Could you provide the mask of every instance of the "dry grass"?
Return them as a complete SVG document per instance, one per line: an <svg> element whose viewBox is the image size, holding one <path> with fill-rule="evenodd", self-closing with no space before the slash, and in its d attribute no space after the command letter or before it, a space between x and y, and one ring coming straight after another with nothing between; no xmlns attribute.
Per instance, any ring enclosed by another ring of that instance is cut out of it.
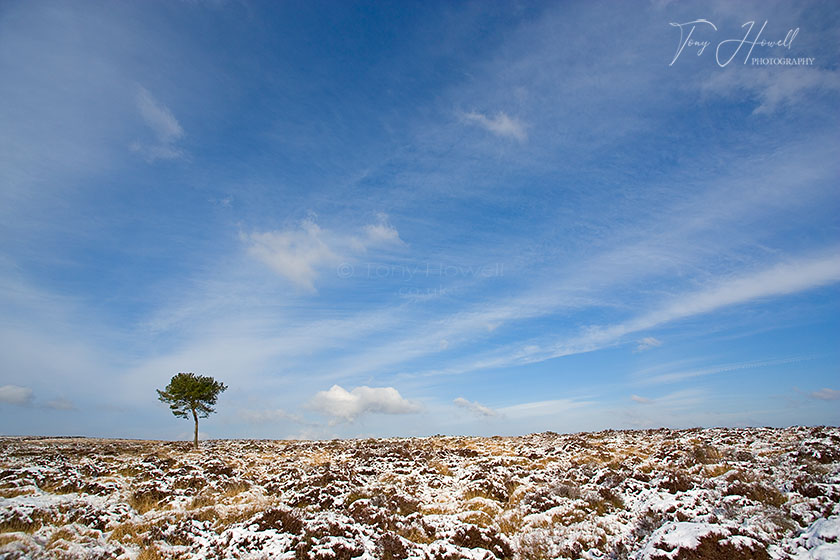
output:
<svg viewBox="0 0 840 560"><path fill-rule="evenodd" d="M235 524L244 522L250 519L259 513L271 507L271 504L266 503L264 504L254 504L220 513L218 511L217 525L223 527L228 527Z"/></svg>
<svg viewBox="0 0 840 560"><path fill-rule="evenodd" d="M210 495L204 494L200 494L192 499L187 506L187 510L192 510L204 508L217 505L219 500L217 496Z"/></svg>
<svg viewBox="0 0 840 560"><path fill-rule="evenodd" d="M142 545L142 534L148 532L154 525L148 522L138 523L127 522L116 526L110 533L109 540L118 542L124 544L129 544Z"/></svg>
<svg viewBox="0 0 840 560"><path fill-rule="evenodd" d="M448 465L440 461L433 460L429 462L429 467L436 471L439 475L450 477L452 476L452 472Z"/></svg>
<svg viewBox="0 0 840 560"><path fill-rule="evenodd" d="M11 543L15 542L19 539L17 537L10 535L8 535L0 534L0 546L4 546Z"/></svg>
<svg viewBox="0 0 840 560"><path fill-rule="evenodd" d="M787 500L786 496L776 489L759 483L754 483L750 484L741 482L736 482L729 487L724 494L729 495L740 495L754 501L763 503L770 506L777 508L781 507Z"/></svg>
<svg viewBox="0 0 840 560"><path fill-rule="evenodd" d="M553 556L551 556L551 540L545 535L541 533L524 534L519 540L518 553L518 558L522 560L553 560Z"/></svg>
<svg viewBox="0 0 840 560"><path fill-rule="evenodd" d="M482 510L472 510L457 516L461 521L481 527L489 527L494 525L494 517Z"/></svg>
<svg viewBox="0 0 840 560"><path fill-rule="evenodd" d="M723 475L727 473L732 470L731 466L725 463L709 466L704 466L703 473L706 478L715 478Z"/></svg>
<svg viewBox="0 0 840 560"><path fill-rule="evenodd" d="M355 490L347 494L344 499L344 503L345 507L350 505L355 502L362 499L368 499L374 496L373 494L367 491L359 490Z"/></svg>
<svg viewBox="0 0 840 560"><path fill-rule="evenodd" d="M29 517L18 517L18 516L7 518L0 522L0 533L13 533L18 532L31 534L37 531L44 525L51 525L54 521L50 513L37 511L32 513Z"/></svg>
<svg viewBox="0 0 840 560"><path fill-rule="evenodd" d="M136 560L165 560L166 558L161 552L160 550L153 546L149 547L143 548L139 554L136 558Z"/></svg>
<svg viewBox="0 0 840 560"><path fill-rule="evenodd" d="M219 512L217 511L215 507L208 507L192 514L191 513L191 518L199 521L206 522L210 522L214 524L219 524L220 516Z"/></svg>
<svg viewBox="0 0 840 560"><path fill-rule="evenodd" d="M312 452L307 456L303 460L310 465L315 466L319 466L332 463L333 457L333 453L327 450L320 450Z"/></svg>
<svg viewBox="0 0 840 560"><path fill-rule="evenodd" d="M67 543L73 543L77 541L79 534L66 528L62 527L51 534L45 548L48 550L60 550L64 547L60 546Z"/></svg>
<svg viewBox="0 0 840 560"><path fill-rule="evenodd" d="M489 516L492 519L499 515L504 509L495 501L479 498L469 500L463 504L466 511L478 512L482 512Z"/></svg>
<svg viewBox="0 0 840 560"><path fill-rule="evenodd" d="M4 488L0 490L0 498L8 499L23 495L30 494L34 493L34 489L30 488Z"/></svg>
<svg viewBox="0 0 840 560"><path fill-rule="evenodd" d="M765 546L787 540L810 521L793 510L825 515L826 504L838 493L825 479L837 466L817 462L802 439L791 441L789 457L771 458L757 450L774 443L773 434L745 431L722 435L713 430L665 431L561 435L541 434L519 438L438 437L425 439L359 440L352 442L209 442L201 453L190 455L178 445L98 442L95 450L73 450L78 442L10 444L7 458L16 458L0 492L9 507L0 526L0 547L20 540L0 553L25 545L35 557L63 558L78 547L98 546L112 554L150 560L222 553L256 555L267 539L278 539L291 555L303 538L308 540L302 558L330 534L356 542L347 551L363 546L375 557L441 557L441 539L459 547L456 530L468 548L489 543L487 535L505 535L513 545L516 560L585 556L587 550L614 551L623 542L641 543L668 521L691 521L711 510L691 503L692 496L674 496L679 505L648 522L643 509L646 488L678 494L701 488L716 508L708 523L739 522L755 528ZM57 495L82 485L90 495L63 496L49 509L42 506L29 517L23 514L42 502L35 483ZM294 506L301 531L266 522L266 511L274 506L283 512ZM777 491L786 477L795 481L788 494ZM91 495L109 496L107 509ZM323 522L334 511L339 521ZM284 534L262 534L279 527ZM39 465L37 475L27 466Z"/></svg>
<svg viewBox="0 0 840 560"><path fill-rule="evenodd" d="M397 534L410 541L419 544L429 544L435 541L434 535L429 535L420 528L414 525L412 525L406 529L398 529Z"/></svg>
<svg viewBox="0 0 840 560"><path fill-rule="evenodd" d="M502 515L496 520L499 530L503 533L509 536L520 534L524 523L524 517L518 513L507 513Z"/></svg>

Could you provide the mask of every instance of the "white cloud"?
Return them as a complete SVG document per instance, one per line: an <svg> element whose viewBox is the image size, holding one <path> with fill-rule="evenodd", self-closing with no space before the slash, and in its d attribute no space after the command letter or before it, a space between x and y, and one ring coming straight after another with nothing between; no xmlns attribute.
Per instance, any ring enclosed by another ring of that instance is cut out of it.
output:
<svg viewBox="0 0 840 560"><path fill-rule="evenodd" d="M364 229L368 240L372 245L394 243L402 244L403 242L400 238L398 231L389 222L386 214L381 213L377 215L378 220L377 223L366 225Z"/></svg>
<svg viewBox="0 0 840 560"><path fill-rule="evenodd" d="M31 403L33 399L33 392L31 388L14 385L6 385L1 387L0 388L0 403L3 403L19 405L26 405Z"/></svg>
<svg viewBox="0 0 840 560"><path fill-rule="evenodd" d="M518 119L509 117L505 112L498 112L494 117L488 117L481 113L475 112L463 113L463 118L468 122L475 124L499 136L513 138L521 142L525 141L527 138L526 126Z"/></svg>
<svg viewBox="0 0 840 560"><path fill-rule="evenodd" d="M823 388L810 394L811 397L822 400L840 400L840 390L836 390L828 388Z"/></svg>
<svg viewBox="0 0 840 560"><path fill-rule="evenodd" d="M315 282L320 272L327 268L339 266L338 274L344 274L344 264L354 260L358 255L371 249L396 244L402 244L397 231L387 220L387 216L380 214L377 222L364 227L364 235L360 237L349 234L338 233L321 228L312 217L305 219L298 228L281 231L272 231L247 235L243 238L249 243L248 252L280 275L299 287L310 292L316 291Z"/></svg>
<svg viewBox="0 0 840 560"><path fill-rule="evenodd" d="M635 402L643 404L648 404L653 402L653 400L652 399L633 394L630 398Z"/></svg>
<svg viewBox="0 0 840 560"><path fill-rule="evenodd" d="M145 144L136 141L132 146L133 150L144 154L149 161L160 159L176 159L183 156L183 151L177 146L177 142L184 136L184 132L178 121L167 107L156 100L146 88L140 87L136 99L136 104L139 112L147 126L151 129L155 137L155 144Z"/></svg>
<svg viewBox="0 0 840 560"><path fill-rule="evenodd" d="M640 340L639 339L636 349L637 352L639 352L652 348L660 346L662 343L661 341L653 337L646 337Z"/></svg>
<svg viewBox="0 0 840 560"><path fill-rule="evenodd" d="M493 417L501 415L497 411L474 401L470 401L462 397L458 397L453 401L455 405L481 417Z"/></svg>
<svg viewBox="0 0 840 560"><path fill-rule="evenodd" d="M317 275L317 269L330 264L334 265L340 263L340 257L326 244L322 230L313 220L309 219L303 222L299 230L277 231L251 234L248 238L251 244L248 250L250 254L296 285L310 291L315 291L314 282Z"/></svg>
<svg viewBox="0 0 840 560"><path fill-rule="evenodd" d="M352 421L362 415L370 413L397 414L408 414L420 411L420 406L403 398L394 387L373 387L361 386L348 391L338 385L334 385L327 391L319 391L310 402L310 407L332 417L337 421Z"/></svg>

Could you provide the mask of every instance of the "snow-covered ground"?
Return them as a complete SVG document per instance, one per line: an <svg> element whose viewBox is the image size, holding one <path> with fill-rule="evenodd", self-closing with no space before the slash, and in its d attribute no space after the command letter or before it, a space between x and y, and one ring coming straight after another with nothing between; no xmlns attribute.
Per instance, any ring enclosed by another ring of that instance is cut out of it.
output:
<svg viewBox="0 0 840 560"><path fill-rule="evenodd" d="M549 433L507 438L448 437L331 441L208 441L198 453L184 443L63 438L0 438L0 558L278 559L549 559L560 558L701 559L840 559L840 429L834 427L791 429L719 429L620 431L560 435Z"/></svg>

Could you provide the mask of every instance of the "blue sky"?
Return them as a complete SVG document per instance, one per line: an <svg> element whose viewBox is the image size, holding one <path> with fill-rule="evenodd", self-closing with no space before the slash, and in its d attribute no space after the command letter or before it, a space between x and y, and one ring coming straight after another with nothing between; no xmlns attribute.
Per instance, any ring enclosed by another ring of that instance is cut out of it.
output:
<svg viewBox="0 0 840 560"><path fill-rule="evenodd" d="M3 2L0 11L0 420L5 434L54 434L171 439L190 437L191 425L172 416L154 393L179 371L209 374L229 384L214 415L200 424L203 437L316 438L464 433L482 435L668 426L838 424L840 418L840 236L839 223L840 8L832 2L445 3L243 2ZM746 46L725 64L747 33L747 40L783 43ZM700 18L685 49L677 56L681 36ZM805 65L776 64L778 58L806 59Z"/></svg>

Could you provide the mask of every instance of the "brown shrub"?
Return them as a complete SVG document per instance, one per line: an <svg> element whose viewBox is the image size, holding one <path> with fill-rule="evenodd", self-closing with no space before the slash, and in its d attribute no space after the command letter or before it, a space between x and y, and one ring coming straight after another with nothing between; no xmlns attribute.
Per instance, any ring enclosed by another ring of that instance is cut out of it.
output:
<svg viewBox="0 0 840 560"><path fill-rule="evenodd" d="M166 491L160 489L152 486L149 486L133 492L128 501L130 506L141 515L149 511L158 507L162 501L166 499L169 495Z"/></svg>
<svg viewBox="0 0 840 560"><path fill-rule="evenodd" d="M502 559L511 558L513 554L511 546L507 539L492 528L481 528L474 525L460 526L450 540L453 544L467 548L480 548L491 551L498 558Z"/></svg>
<svg viewBox="0 0 840 560"><path fill-rule="evenodd" d="M705 464L716 463L721 460L722 456L719 450L714 446L710 444L701 442L695 442L688 454L689 459L695 464Z"/></svg>
<svg viewBox="0 0 840 560"><path fill-rule="evenodd" d="M671 493L674 494L687 491L694 487L694 483L690 477L680 471L672 471L667 473L660 485Z"/></svg>
<svg viewBox="0 0 840 560"><path fill-rule="evenodd" d="M526 505L529 511L535 513L539 513L544 512L563 503L567 499L579 499L581 495L577 487L570 484L563 483L554 485L547 487L541 487L525 495L522 500L523 504Z"/></svg>
<svg viewBox="0 0 840 560"><path fill-rule="evenodd" d="M726 490L725 495L740 495L752 500L776 507L780 507L788 500L783 494L774 488L769 487L759 483L751 483L735 482Z"/></svg>
<svg viewBox="0 0 840 560"><path fill-rule="evenodd" d="M260 531L264 531L268 529L278 529L283 532L295 535L300 534L303 528L303 522L300 516L292 510L281 508L272 508L262 513L255 521Z"/></svg>
<svg viewBox="0 0 840 560"><path fill-rule="evenodd" d="M757 544L753 547L747 546L738 546L734 544L722 542L722 538L718 535L707 535L699 540L699 544L696 548L690 549L681 548L674 556L672 551L668 556L663 555L651 556L651 560L770 560L770 556L762 546Z"/></svg>
<svg viewBox="0 0 840 560"><path fill-rule="evenodd" d="M401 538L397 535L391 532L387 532L379 538L378 544L381 560L405 560L410 556L410 552Z"/></svg>

